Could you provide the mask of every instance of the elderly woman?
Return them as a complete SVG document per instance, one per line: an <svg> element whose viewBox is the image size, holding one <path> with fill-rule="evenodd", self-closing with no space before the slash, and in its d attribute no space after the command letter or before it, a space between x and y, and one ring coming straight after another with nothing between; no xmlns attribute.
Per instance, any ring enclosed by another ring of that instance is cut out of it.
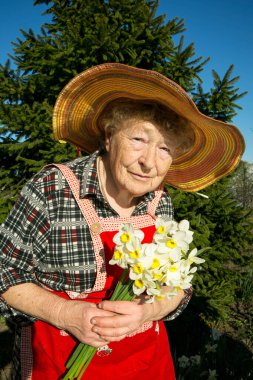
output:
<svg viewBox="0 0 253 380"><path fill-rule="evenodd" d="M163 321L173 319L185 308L191 294L182 290L173 298L146 304L141 296L132 301L108 301L119 276L119 270L108 264L114 249L113 237L123 222L129 222L144 232L146 242L152 242L156 217L161 216L173 217L171 201L168 193L162 189L165 182L186 191L196 191L209 185L233 170L239 161L244 149L243 137L235 127L209 118L199 113L189 96L176 84L156 72L139 69L120 64L104 64L87 70L76 77L63 89L56 103L53 118L54 135L57 139L71 142L91 155L79 158L64 165L50 165L32 178L23 190L19 199L1 228L1 271L0 276L1 308L7 317L11 318L17 322L13 379L54 380L62 378L66 368L66 362L78 341L97 347L98 351L81 379L121 379L136 380L143 376L147 379L167 380L175 378L168 341Z"/></svg>

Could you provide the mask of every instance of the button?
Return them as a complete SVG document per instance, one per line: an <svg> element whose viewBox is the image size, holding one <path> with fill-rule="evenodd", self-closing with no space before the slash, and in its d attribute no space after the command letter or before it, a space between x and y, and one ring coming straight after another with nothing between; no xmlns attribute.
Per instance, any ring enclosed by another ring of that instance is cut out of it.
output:
<svg viewBox="0 0 253 380"><path fill-rule="evenodd" d="M102 231L102 227L100 223L96 222L97 223L93 223L90 227L91 232L95 234L100 234Z"/></svg>

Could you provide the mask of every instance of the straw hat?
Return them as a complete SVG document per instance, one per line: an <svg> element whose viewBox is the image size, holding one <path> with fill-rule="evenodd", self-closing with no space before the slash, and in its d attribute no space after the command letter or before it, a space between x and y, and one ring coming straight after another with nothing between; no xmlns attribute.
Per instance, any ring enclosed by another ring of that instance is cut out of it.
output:
<svg viewBox="0 0 253 380"><path fill-rule="evenodd" d="M89 154L99 148L99 138L100 134L96 122L101 112L108 103L114 99L124 97L133 99L154 100L159 102L172 109L180 115L184 116L189 122L195 133L195 143L191 150L175 159L166 176L166 182L177 188L187 191L197 191L208 186L229 173L237 166L244 151L245 146L243 136L235 126L210 118L200 113L191 98L179 85L157 72L142 69L116 63L108 63L95 66L81 73L72 79L64 88L57 99L53 114L53 129L55 138L59 140L65 140L79 147Z"/></svg>

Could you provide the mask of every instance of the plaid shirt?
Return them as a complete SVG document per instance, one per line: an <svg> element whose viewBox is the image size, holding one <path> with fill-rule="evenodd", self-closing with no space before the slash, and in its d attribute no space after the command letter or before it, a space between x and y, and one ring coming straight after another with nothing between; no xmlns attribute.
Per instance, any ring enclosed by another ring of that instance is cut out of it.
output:
<svg viewBox="0 0 253 380"><path fill-rule="evenodd" d="M44 285L57 291L68 291L83 292L92 288L96 278L96 264L91 237L88 226L65 179L57 167L46 167L31 179L23 189L19 199L0 229L0 245L2 253L0 259L0 294L5 292L8 288L17 284L30 282ZM75 174L80 182L80 198L86 197L90 199L99 217L117 217L118 215L105 200L100 190L96 167L97 151L90 156L79 158L66 164ZM164 192L156 210L156 216L166 215L173 218L173 211L170 197ZM150 192L144 196L134 210L132 216L144 215L147 211L147 205L154 197L154 193ZM2 299L0 306L1 312L7 317L17 317L30 321L35 320L7 306ZM184 308L188 302L189 297L187 294L182 304L168 319L174 319Z"/></svg>

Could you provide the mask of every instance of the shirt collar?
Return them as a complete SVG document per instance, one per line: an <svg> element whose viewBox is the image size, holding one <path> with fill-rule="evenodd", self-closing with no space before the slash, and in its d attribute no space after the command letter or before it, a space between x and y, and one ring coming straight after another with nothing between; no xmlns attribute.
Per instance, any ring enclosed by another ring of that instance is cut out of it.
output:
<svg viewBox="0 0 253 380"><path fill-rule="evenodd" d="M88 156L86 162L82 175L81 179L80 194L80 198L83 198L87 196L93 196L95 195L99 197L101 196L103 198L100 190L97 172L97 165L96 161L99 154L99 151L95 151L94 153Z"/></svg>

